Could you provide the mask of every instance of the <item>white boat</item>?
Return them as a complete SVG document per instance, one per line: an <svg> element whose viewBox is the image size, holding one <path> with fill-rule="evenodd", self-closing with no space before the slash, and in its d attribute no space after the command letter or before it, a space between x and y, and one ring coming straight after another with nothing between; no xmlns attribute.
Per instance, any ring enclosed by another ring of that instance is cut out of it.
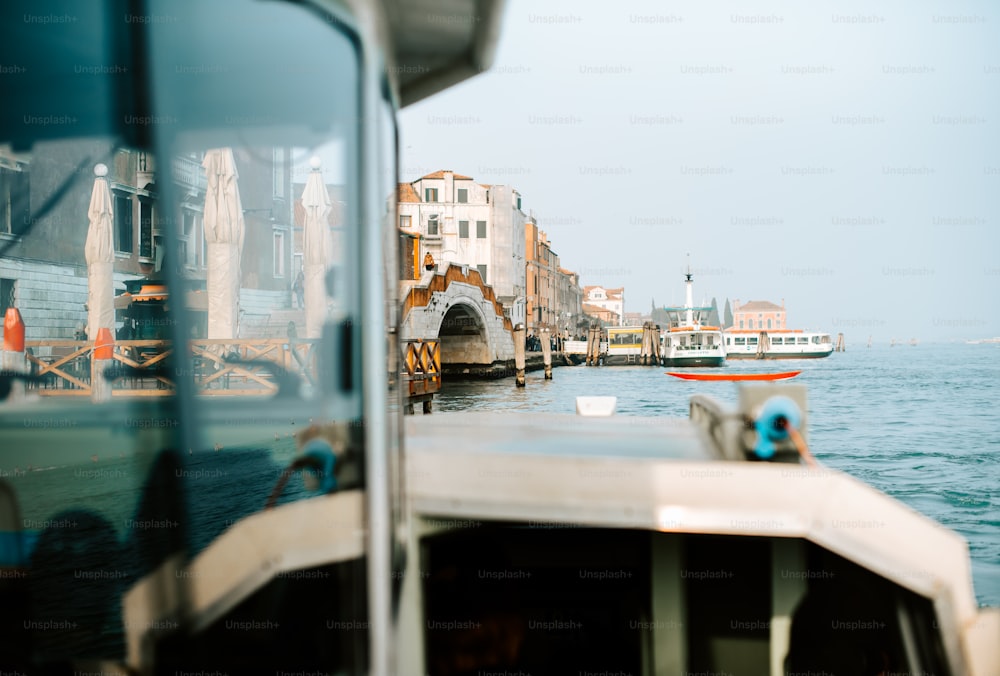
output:
<svg viewBox="0 0 1000 676"><path fill-rule="evenodd" d="M662 343L662 365L670 367L715 367L724 365L726 356L723 344L723 335L720 327L707 324L711 307L693 307L692 274L689 265L685 275L686 299L684 307L669 307L664 309L668 316L668 324L661 337Z"/></svg>
<svg viewBox="0 0 1000 676"><path fill-rule="evenodd" d="M829 356L835 349L829 333L797 330L770 330L764 331L728 329L724 331L726 355L728 359L790 359L821 358Z"/></svg>

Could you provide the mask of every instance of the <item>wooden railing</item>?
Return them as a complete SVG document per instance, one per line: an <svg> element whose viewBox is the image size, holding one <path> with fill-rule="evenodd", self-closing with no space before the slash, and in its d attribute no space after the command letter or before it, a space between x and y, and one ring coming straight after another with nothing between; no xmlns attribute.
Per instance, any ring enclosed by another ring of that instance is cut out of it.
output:
<svg viewBox="0 0 1000 676"><path fill-rule="evenodd" d="M258 395L276 392L278 388L272 364L293 374L307 384L316 385L315 340L273 338L269 339L197 339L190 342L194 377L198 393L205 395ZM42 396L90 396L92 379L104 375L93 373L93 341L37 340L25 342L28 366L37 375L46 378L34 384L28 389ZM165 396L173 393L175 374L168 367L172 346L169 341L151 340L125 340L116 342L112 358L104 370L112 370L116 376L112 389L112 396Z"/></svg>
<svg viewBox="0 0 1000 676"><path fill-rule="evenodd" d="M95 375L93 360L94 341L52 340L37 340L25 342L28 365L32 372L44 379L30 383L29 391L47 397L90 396L92 379L111 371L114 375L112 396L164 396L173 394L175 374L169 365L173 349L170 341L152 340L122 340L115 343L112 359L100 366L102 373ZM292 374L306 384L315 386L317 374L315 340L275 338L237 340L227 339L198 339L190 341L194 378L198 394L211 396L254 395L274 393L278 390L273 364ZM441 354L439 340L410 340L404 342L401 378L407 401L429 401L441 388Z"/></svg>
<svg viewBox="0 0 1000 676"><path fill-rule="evenodd" d="M404 353L402 378L406 403L406 413L413 413L413 404L422 401L424 413L430 413L433 396L441 390L441 349L439 340L428 340L412 339L403 342Z"/></svg>

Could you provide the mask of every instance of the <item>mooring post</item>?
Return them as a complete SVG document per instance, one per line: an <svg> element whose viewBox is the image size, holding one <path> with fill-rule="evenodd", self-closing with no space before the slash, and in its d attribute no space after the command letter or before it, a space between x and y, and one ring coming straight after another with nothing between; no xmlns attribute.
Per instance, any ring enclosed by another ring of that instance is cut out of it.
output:
<svg viewBox="0 0 1000 676"><path fill-rule="evenodd" d="M552 359L551 334L548 329L542 329L542 347L544 370L544 380L552 380Z"/></svg>
<svg viewBox="0 0 1000 676"><path fill-rule="evenodd" d="M18 309L14 307L8 307L5 313L3 327L3 344L0 353L0 370L15 373L27 373L29 369L25 357L25 325ZM22 400L25 395L25 383L21 380L13 380L7 401L13 402Z"/></svg>
<svg viewBox="0 0 1000 676"><path fill-rule="evenodd" d="M514 341L515 363L516 374L515 375L517 387L525 387L525 338L526 336L524 324L519 323L514 329L513 335Z"/></svg>
<svg viewBox="0 0 1000 676"><path fill-rule="evenodd" d="M600 343L600 330L593 326L588 329L587 352L587 357L586 364L589 366L598 366Z"/></svg>
<svg viewBox="0 0 1000 676"><path fill-rule="evenodd" d="M109 328L98 328L93 355L91 377L91 398L93 402L104 402L110 400L112 395L112 382L107 379L104 374L106 369L113 360L114 340Z"/></svg>

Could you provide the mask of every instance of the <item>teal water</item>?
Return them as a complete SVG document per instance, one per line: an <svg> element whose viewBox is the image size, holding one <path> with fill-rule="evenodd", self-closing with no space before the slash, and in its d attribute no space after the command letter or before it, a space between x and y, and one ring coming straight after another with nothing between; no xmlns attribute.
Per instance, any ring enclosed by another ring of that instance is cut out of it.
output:
<svg viewBox="0 0 1000 676"><path fill-rule="evenodd" d="M822 359L756 362L752 360L730 361L723 369L734 372L803 371L793 382L807 386L809 446L820 463L855 476L964 536L969 544L976 595L982 605L1000 606L1000 347L991 345L923 344L916 346L857 348ZM575 396L616 395L618 415L687 417L690 395L706 394L732 406L737 400L737 384L684 381L665 375L665 368L630 366L592 368L580 366L555 368L553 381L545 381L541 371L527 374L526 388L515 388L513 379L488 382L446 382L435 404L435 411L485 410L575 412Z"/></svg>

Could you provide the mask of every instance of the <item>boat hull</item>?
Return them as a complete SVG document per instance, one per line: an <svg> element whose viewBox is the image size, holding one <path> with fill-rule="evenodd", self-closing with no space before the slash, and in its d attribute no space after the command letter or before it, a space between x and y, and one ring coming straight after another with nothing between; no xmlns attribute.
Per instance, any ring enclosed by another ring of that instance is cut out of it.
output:
<svg viewBox="0 0 1000 676"><path fill-rule="evenodd" d="M724 365L726 356L693 356L691 357L665 357L662 366L673 367L719 367Z"/></svg>
<svg viewBox="0 0 1000 676"><path fill-rule="evenodd" d="M796 377L802 372L800 371L754 374L739 374L735 373L715 374L691 373L682 373L666 372L667 375L686 380L709 381L770 381L783 380Z"/></svg>
<svg viewBox="0 0 1000 676"><path fill-rule="evenodd" d="M757 352L749 353L727 353L726 358L731 360L734 359L757 359L759 358L771 360L778 359L806 359L825 358L831 355L833 350L823 350L821 351L799 352L768 352L762 357L758 357Z"/></svg>

